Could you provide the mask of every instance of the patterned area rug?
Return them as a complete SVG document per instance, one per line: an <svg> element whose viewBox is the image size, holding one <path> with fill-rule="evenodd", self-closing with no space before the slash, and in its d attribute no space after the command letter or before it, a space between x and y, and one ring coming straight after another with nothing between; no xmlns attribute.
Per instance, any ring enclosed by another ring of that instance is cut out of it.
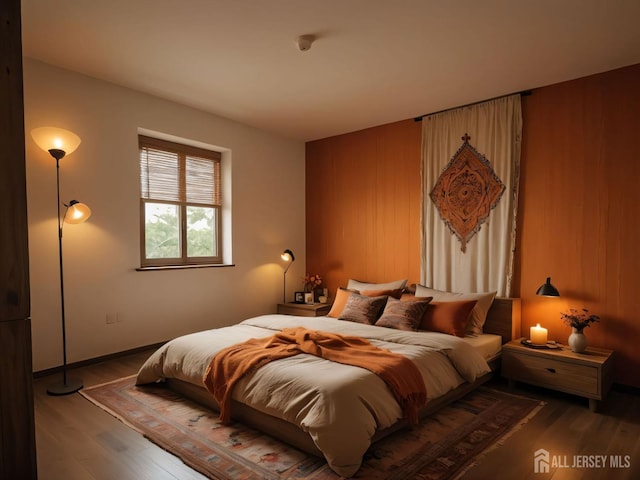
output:
<svg viewBox="0 0 640 480"><path fill-rule="evenodd" d="M225 426L220 424L216 413L175 393L161 385L136 387L132 376L80 391L84 397L130 426L161 447L182 459L185 463L210 478L218 480L285 479L335 480L339 478L324 461L238 423ZM422 421L417 427L400 431L375 444L366 454L363 465L354 478L373 480L400 479L439 480L455 478L472 466L477 458L502 442L513 431L526 423L543 405L539 401L482 387Z"/></svg>

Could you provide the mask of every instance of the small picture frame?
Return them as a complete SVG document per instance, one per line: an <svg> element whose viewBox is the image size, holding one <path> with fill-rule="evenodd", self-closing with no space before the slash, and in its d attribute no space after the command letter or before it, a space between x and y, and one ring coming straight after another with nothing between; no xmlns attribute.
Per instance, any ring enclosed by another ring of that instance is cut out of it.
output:
<svg viewBox="0 0 640 480"><path fill-rule="evenodd" d="M305 292L304 295L304 303L307 304L313 304L314 302L314 296L313 292Z"/></svg>
<svg viewBox="0 0 640 480"><path fill-rule="evenodd" d="M300 304L305 303L305 301L304 292L295 292L294 295L294 303L298 303Z"/></svg>

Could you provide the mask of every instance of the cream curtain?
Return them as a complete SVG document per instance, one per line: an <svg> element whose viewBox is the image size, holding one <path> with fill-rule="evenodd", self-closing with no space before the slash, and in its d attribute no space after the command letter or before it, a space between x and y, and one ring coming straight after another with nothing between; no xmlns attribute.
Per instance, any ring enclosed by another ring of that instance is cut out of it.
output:
<svg viewBox="0 0 640 480"><path fill-rule="evenodd" d="M520 94L505 97L424 117L422 131L422 233L421 284L440 290L460 292L482 292L497 291L498 296L510 296L511 290L515 242L522 126ZM468 144L488 160L494 172L505 186L499 201L474 235L469 238L464 253L460 241L443 220L430 194L441 175L462 145L465 134L469 136Z"/></svg>

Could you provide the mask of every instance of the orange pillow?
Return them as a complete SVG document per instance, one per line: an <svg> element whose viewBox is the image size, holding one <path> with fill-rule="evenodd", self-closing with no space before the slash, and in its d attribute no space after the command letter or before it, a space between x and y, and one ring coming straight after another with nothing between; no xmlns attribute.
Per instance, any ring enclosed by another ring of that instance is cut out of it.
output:
<svg viewBox="0 0 640 480"><path fill-rule="evenodd" d="M465 301L445 302L437 302L433 301L428 304L419 327L420 330L427 330L463 337L465 336L465 330L471 313L477 302L476 300L463 300Z"/></svg>
<svg viewBox="0 0 640 480"><path fill-rule="evenodd" d="M368 290L360 291L359 293L364 296L374 297L377 296L388 296L392 297L396 299L400 299L402 295L403 289L387 289L385 290ZM424 301L424 298L420 299Z"/></svg>
<svg viewBox="0 0 640 480"><path fill-rule="evenodd" d="M336 295L332 306L327 316L334 318L339 318L343 310L350 295L355 292L344 288L339 288L336 293Z"/></svg>
<svg viewBox="0 0 640 480"><path fill-rule="evenodd" d="M351 293L359 293L364 296L370 297L381 296L390 296L399 299L402 294L402 289L386 290L368 290L360 292L340 287L337 292L331 309L327 316L334 318L339 318ZM425 300L425 298L420 298L417 300Z"/></svg>
<svg viewBox="0 0 640 480"><path fill-rule="evenodd" d="M414 293L402 293L402 294L400 298L401 301L418 301L423 300L426 298L424 297L416 297Z"/></svg>

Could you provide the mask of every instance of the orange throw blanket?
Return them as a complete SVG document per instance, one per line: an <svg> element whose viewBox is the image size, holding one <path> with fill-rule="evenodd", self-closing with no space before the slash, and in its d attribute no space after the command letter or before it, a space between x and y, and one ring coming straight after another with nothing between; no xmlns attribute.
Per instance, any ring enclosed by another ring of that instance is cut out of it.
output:
<svg viewBox="0 0 640 480"><path fill-rule="evenodd" d="M412 361L401 355L374 346L364 338L348 336L296 327L284 330L270 337L250 340L228 347L215 355L205 373L203 380L208 390L212 393L220 408L220 419L224 422L230 421L230 409L231 393L234 386L243 376L271 361L304 353L310 354L340 363L364 368L378 375L387 384L409 421L415 424L418 420L418 410L426 401L426 389L420 372Z"/></svg>

